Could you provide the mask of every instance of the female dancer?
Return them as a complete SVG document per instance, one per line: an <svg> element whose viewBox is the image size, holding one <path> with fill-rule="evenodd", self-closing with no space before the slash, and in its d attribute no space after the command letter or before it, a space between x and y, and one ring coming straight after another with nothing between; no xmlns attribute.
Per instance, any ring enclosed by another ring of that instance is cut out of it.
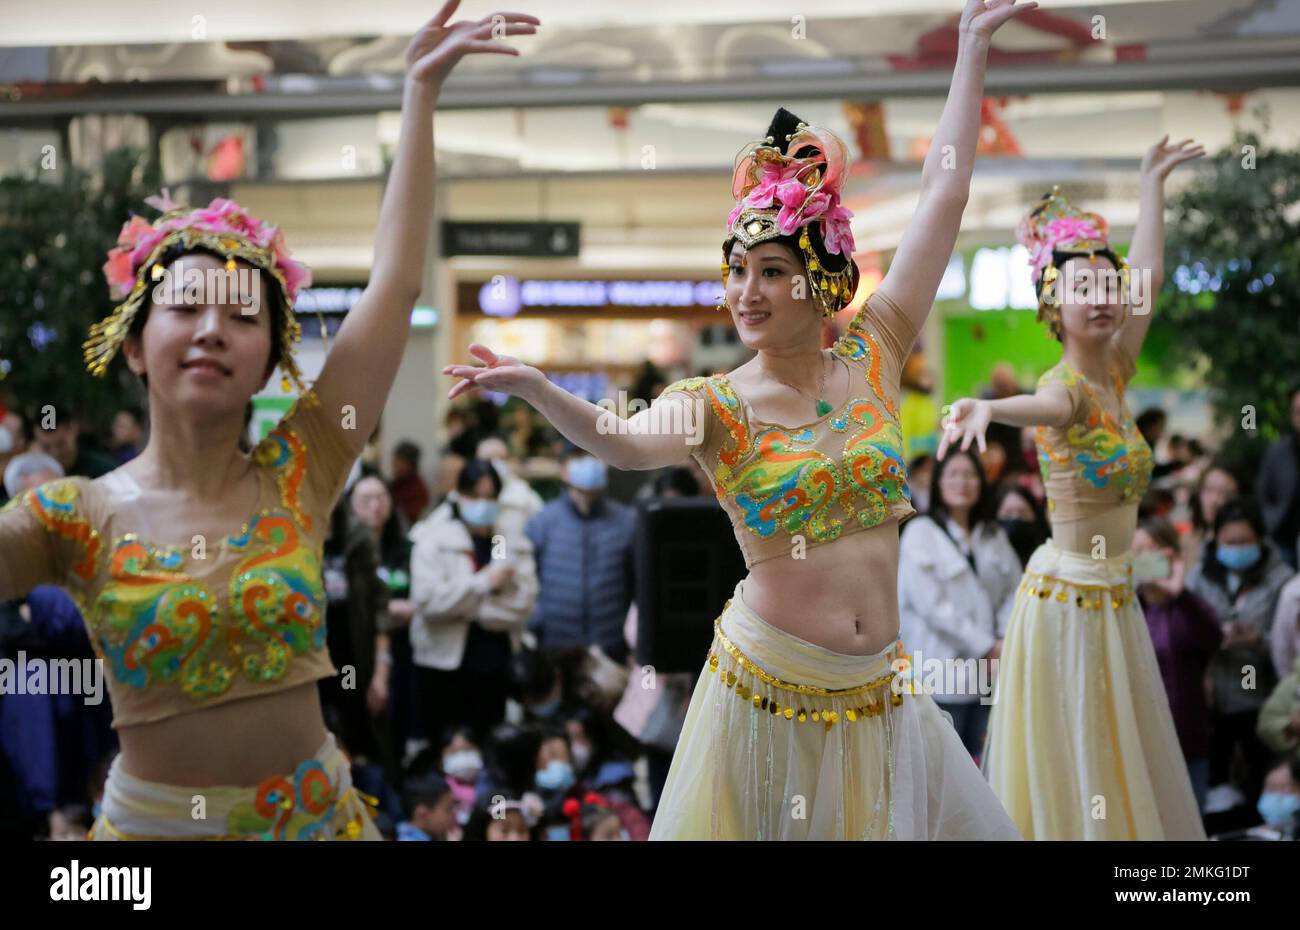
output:
<svg viewBox="0 0 1300 930"><path fill-rule="evenodd" d="M1029 560L1009 622L984 762L991 785L1027 839L1204 839L1204 835L1146 624L1134 593L1129 550L1152 465L1151 451L1134 424L1123 396L1150 321L1150 311L1163 274L1164 180L1173 168L1204 153L1188 141L1170 147L1166 136L1146 153L1141 168L1141 206L1127 265L1110 248L1104 219L1076 209L1058 190L1048 194L1021 225L1040 299L1039 316L1063 345L1062 361L1041 377L1035 394L996 400L962 399L953 404L938 455L960 440L963 451L975 440L982 452L987 424L1035 425L1040 464L1048 497L1052 536Z"/></svg>
<svg viewBox="0 0 1300 930"><path fill-rule="evenodd" d="M151 224L137 217L126 225L104 271L123 303L92 329L86 359L99 374L120 348L148 391L153 423L149 444L138 458L95 481L73 478L46 483L14 500L0 515L0 599L12 598L43 582L61 583L77 597L108 679L122 749L108 778L94 839L214 837L296 839L379 838L349 779L347 763L324 728L315 680L334 674L325 647L321 550L332 507L385 402L408 336L410 312L420 288L434 189L432 117L443 80L464 54L514 52L489 38L499 19L446 25L458 2L449 0L408 46L401 141L379 217L375 264L368 288L343 325L312 392L306 392L293 359L293 299L310 274L290 258L279 233L226 199L190 212L162 199L163 216ZM277 429L247 457L237 451L245 407L277 366L298 385L301 397ZM174 303L150 299L170 274L189 282L193 272L252 271L254 292L235 295L192 292ZM506 14L505 34L533 32L536 18Z"/></svg>
<svg viewBox="0 0 1300 930"><path fill-rule="evenodd" d="M886 278L831 351L820 349L825 317L849 304L858 280L847 210L838 203L847 160L842 142L779 109L765 140L749 147L737 164L722 270L728 310L753 359L728 374L670 384L652 406L625 421L560 389L535 369L476 345L469 350L487 366L448 365L453 397L475 386L512 393L530 402L567 438L617 468L644 469L673 466L692 454L712 477L750 571L717 621L714 642L693 696L651 832L651 838L1017 838L1016 831L931 698L905 696L896 681L898 522L911 514L897 415L902 363L930 307L956 237L972 174L987 49L994 30L1033 3L968 0L961 16L961 40L950 94L924 164L922 196Z"/></svg>

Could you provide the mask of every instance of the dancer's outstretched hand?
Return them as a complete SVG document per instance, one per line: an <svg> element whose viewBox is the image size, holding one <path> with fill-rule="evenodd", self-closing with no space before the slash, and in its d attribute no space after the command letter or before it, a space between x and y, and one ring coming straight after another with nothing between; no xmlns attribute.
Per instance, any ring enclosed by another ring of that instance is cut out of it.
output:
<svg viewBox="0 0 1300 930"><path fill-rule="evenodd" d="M498 355L486 346L476 343L469 347L470 354L483 362L483 366L467 365L449 365L444 367L443 374L461 379L448 393L448 398L454 398L476 387L527 398L527 391L545 382L545 376L540 370L522 363L513 357Z"/></svg>
<svg viewBox="0 0 1300 930"><path fill-rule="evenodd" d="M987 39L999 28L1016 15L1037 8L1038 2L1017 3L1013 0L967 0L961 16L960 31L972 35Z"/></svg>
<svg viewBox="0 0 1300 930"><path fill-rule="evenodd" d="M970 447L972 440L976 441L980 452L986 452L985 434L991 419L991 409L987 401L964 398L958 400L951 405L949 416L943 424L943 430L937 452L937 458L942 461L949 447L961 441L960 449L964 451Z"/></svg>
<svg viewBox="0 0 1300 930"><path fill-rule="evenodd" d="M530 15L519 13L496 13L478 20L464 20L446 25L460 4L460 0L447 0L437 14L416 33L408 47L406 57L408 78L437 89L457 62L467 54L481 53L519 55L519 50L497 40L506 36L535 33L540 20Z"/></svg>
<svg viewBox="0 0 1300 930"><path fill-rule="evenodd" d="M1166 135L1148 150L1142 160L1140 172L1144 175L1163 181L1174 168L1185 162L1205 156L1205 148L1190 139L1186 139L1175 145L1167 144L1170 136Z"/></svg>

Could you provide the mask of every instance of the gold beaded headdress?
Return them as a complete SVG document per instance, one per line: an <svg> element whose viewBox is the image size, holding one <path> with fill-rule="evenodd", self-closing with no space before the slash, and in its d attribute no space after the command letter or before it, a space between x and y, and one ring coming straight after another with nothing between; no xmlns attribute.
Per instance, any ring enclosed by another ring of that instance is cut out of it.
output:
<svg viewBox="0 0 1300 930"><path fill-rule="evenodd" d="M847 151L842 141L827 130L810 127L782 107L774 116L765 139L746 146L738 155L733 176L733 195L738 203L728 217L729 235L723 246L722 276L725 289L729 272L728 260L732 244L738 241L748 249L759 243L798 234L798 245L807 266L810 288L828 318L850 303L858 281L858 270L852 259L854 242L850 226L851 212L840 204L840 190L847 165Z"/></svg>
<svg viewBox="0 0 1300 930"><path fill-rule="evenodd" d="M1058 187L1054 186L1018 225L1017 240L1028 249L1031 275L1039 296L1038 321L1046 323L1054 336L1060 338L1060 300L1055 287L1060 279L1056 255L1086 256L1094 263L1098 254L1108 256L1121 272L1128 266L1113 250L1108 240L1108 224L1100 214L1078 209Z"/></svg>
<svg viewBox="0 0 1300 930"><path fill-rule="evenodd" d="M217 197L205 208L193 209L174 203L165 189L160 196L148 197L145 202L163 212L151 223L136 215L123 225L116 247L109 251L103 270L113 297L123 301L104 319L92 325L82 349L90 373L102 377L123 343L141 307L146 304L151 285L165 275L161 259L177 246L183 251L206 249L226 258L226 269L234 271L238 259L272 275L284 298L280 357L274 360L284 374L286 391L292 387L309 402L315 397L304 383L292 349L301 339L301 329L292 310L299 291L311 283L310 269L291 258L279 228L255 218L232 200Z"/></svg>

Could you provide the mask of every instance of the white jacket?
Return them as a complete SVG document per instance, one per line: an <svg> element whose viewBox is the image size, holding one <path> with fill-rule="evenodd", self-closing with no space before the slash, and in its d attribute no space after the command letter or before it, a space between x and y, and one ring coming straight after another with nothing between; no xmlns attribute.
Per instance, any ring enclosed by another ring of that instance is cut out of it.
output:
<svg viewBox="0 0 1300 930"><path fill-rule="evenodd" d="M944 660L982 658L1004 636L1023 569L1002 528L995 523L982 525L975 530L970 541L979 576L950 536L929 516L918 516L909 522L901 537L898 576L901 633L905 649L915 658L920 652L923 663L931 659ZM977 693L942 695L943 700L952 703L972 703L980 697Z"/></svg>
<svg viewBox="0 0 1300 930"><path fill-rule="evenodd" d="M531 543L523 533L510 529L499 531L501 538L496 541L503 551L502 563L514 567L513 577L496 592L489 591L487 573L475 569L473 543L468 530L452 513L449 503L443 503L410 530L410 538L414 544L411 559L411 597L417 608L409 630L414 663L419 666L452 671L460 666L471 621L490 631L508 631L516 647L534 607L539 587Z"/></svg>

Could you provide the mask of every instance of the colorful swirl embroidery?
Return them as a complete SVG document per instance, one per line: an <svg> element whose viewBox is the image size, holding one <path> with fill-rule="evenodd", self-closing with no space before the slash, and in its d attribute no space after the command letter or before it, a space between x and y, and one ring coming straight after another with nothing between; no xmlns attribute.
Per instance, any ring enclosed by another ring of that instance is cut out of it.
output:
<svg viewBox="0 0 1300 930"><path fill-rule="evenodd" d="M806 533L817 543L840 537L845 522L831 513L837 502L850 519L867 528L888 520L890 505L910 499L898 424L882 413L876 398L851 399L841 415L828 418L830 430L850 433L839 463L813 447L817 437L813 428L793 430L765 423L755 437L751 434L741 400L724 376L678 381L665 390L706 391L714 412L730 434L717 453L718 461L713 473L716 493L720 500L734 500L744 526L760 538L770 538L779 528L791 534ZM861 353L850 357L861 359L873 351L874 343L868 335L857 343Z"/></svg>
<svg viewBox="0 0 1300 930"><path fill-rule="evenodd" d="M253 681L273 681L283 676L292 657L324 645L325 635L323 594L320 589L321 567L317 553L301 539L296 524L284 516L264 513L256 518L245 536L231 541L232 548L245 549L255 540L265 543L265 551L249 556L236 567L230 583L231 613L241 622L228 630L228 646L232 654L239 658L244 674ZM246 653L245 638L246 633L261 646L260 653Z"/></svg>
<svg viewBox="0 0 1300 930"><path fill-rule="evenodd" d="M262 782L257 788L253 801L236 805L227 816L227 830L233 835L265 840L290 841L332 838L331 823L339 802L338 790L320 761L313 759L299 763L291 779L278 775Z"/></svg>
<svg viewBox="0 0 1300 930"><path fill-rule="evenodd" d="M891 416L897 417L897 409L884 390L881 381L881 352L879 344L871 333L863 325L867 309L865 305L854 318L848 329L835 345L834 351L845 358L856 361L865 361L867 366L866 379L880 402Z"/></svg>
<svg viewBox="0 0 1300 930"><path fill-rule="evenodd" d="M907 481L906 465L902 457L901 431L895 422L884 417L875 405L863 398L850 403L849 417L863 429L847 441L843 458L845 471L858 498L845 501L845 508L851 512L855 510L858 522L865 527L877 526L886 519L891 505L910 499L910 488Z"/></svg>
<svg viewBox="0 0 1300 930"><path fill-rule="evenodd" d="M732 495L743 512L746 525L761 537L770 537L779 525L790 534L806 531L816 540L823 541L838 537L841 525L839 520L826 521L825 509L836 497L839 478L836 464L815 450L799 447L811 445L814 437L811 429L794 433L771 427L759 434L756 458L723 481L727 492Z"/></svg>
<svg viewBox="0 0 1300 930"><path fill-rule="evenodd" d="M253 450L251 457L254 462L274 470L280 487L282 503L307 532L312 531L312 517L301 510L300 501L300 492L306 469L307 458L305 446L293 430L282 424L265 437Z"/></svg>
<svg viewBox="0 0 1300 930"><path fill-rule="evenodd" d="M1046 481L1053 465L1067 468L1071 462L1078 465L1081 478L1096 489L1113 488L1119 492L1121 500L1140 499L1149 484L1152 467L1150 447L1137 429L1124 400L1123 381L1116 375L1115 391L1120 401L1122 421L1118 423L1105 411L1087 379L1063 363L1043 375L1039 384L1059 383L1067 387L1081 386L1088 397L1083 420L1068 427L1065 433L1065 450L1060 449L1052 440L1046 428L1036 428L1035 435L1041 474Z"/></svg>
<svg viewBox="0 0 1300 930"><path fill-rule="evenodd" d="M226 693L239 672L255 683L282 679L293 657L325 647L324 600L319 549L308 536L311 517L302 510L298 497L306 471L306 448L290 428L276 430L253 454L256 464L275 469L281 495L280 508L259 513L237 534L226 539L223 545L244 555L229 577L228 604L222 605L210 587L184 571L185 553L181 549L156 547L132 533L115 542L109 561L108 577L94 602L92 636L118 681L140 690L160 682L178 682L183 692L198 700Z"/></svg>
<svg viewBox="0 0 1300 930"><path fill-rule="evenodd" d="M99 534L81 514L78 507L79 492L75 483L67 478L48 482L26 492L17 499L23 501L47 532L72 542L77 546L81 557L70 566L70 572L83 581L89 581L97 574L103 545Z"/></svg>
<svg viewBox="0 0 1300 930"><path fill-rule="evenodd" d="M225 692L231 683L230 670L217 661L205 661L212 642L211 634L219 611L208 589L177 569L181 560L177 550L160 551L130 534L117 542L110 558L109 579L95 600L96 640L116 679L138 689L154 683L179 680L183 691L194 698L205 698Z"/></svg>

